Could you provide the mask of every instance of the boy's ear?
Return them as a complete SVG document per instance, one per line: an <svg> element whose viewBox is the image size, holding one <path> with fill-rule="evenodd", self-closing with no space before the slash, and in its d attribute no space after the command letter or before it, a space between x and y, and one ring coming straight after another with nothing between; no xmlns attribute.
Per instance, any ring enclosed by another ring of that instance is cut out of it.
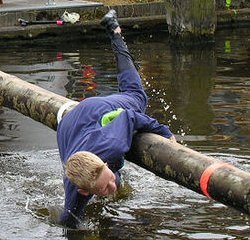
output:
<svg viewBox="0 0 250 240"><path fill-rule="evenodd" d="M89 192L86 191L82 189L77 189L78 193L84 196L89 196L90 195Z"/></svg>

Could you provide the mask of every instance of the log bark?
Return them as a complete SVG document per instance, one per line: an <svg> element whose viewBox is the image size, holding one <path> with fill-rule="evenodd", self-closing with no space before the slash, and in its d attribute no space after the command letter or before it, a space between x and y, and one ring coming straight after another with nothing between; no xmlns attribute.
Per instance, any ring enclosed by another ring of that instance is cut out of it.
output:
<svg viewBox="0 0 250 240"><path fill-rule="evenodd" d="M169 32L172 36L177 37L183 39L208 37L209 38L213 36L216 28L216 17L215 0L164 0L166 8L166 15Z"/></svg>
<svg viewBox="0 0 250 240"><path fill-rule="evenodd" d="M73 106L78 104L78 102L68 99L62 96L58 95L34 85L24 81L12 75L10 75L0 71L0 105L2 105L15 110L33 119L42 123L55 130L56 130L57 126L57 114L59 110L62 105L68 102L72 102ZM70 110L71 108L67 109Z"/></svg>
<svg viewBox="0 0 250 240"><path fill-rule="evenodd" d="M151 133L135 134L130 151L126 155L126 159L148 170L165 179L173 181L198 193L203 193L200 186L200 179L204 172L212 165L223 163L216 158L210 157L190 149L177 143L173 143L167 139ZM4 73L0 71L0 104L15 110L40 122L55 130L57 126L56 119L57 113L61 106L66 103L71 101L75 105L78 103L76 102L43 89L39 87L26 82L14 76ZM250 215L250 174L230 165L226 165L211 172L211 177L208 183L207 191L212 198L226 205L231 206Z"/></svg>
<svg viewBox="0 0 250 240"><path fill-rule="evenodd" d="M221 160L200 153L190 149L177 143L173 143L162 137L151 133L143 133L135 136L133 140L132 146L129 152L126 156L126 159L148 170L165 179L173 181L198 193L202 193L200 186L200 179L205 170L210 166L214 164L224 164ZM241 170L233 166L228 164L214 171L214 172L211 176L208 186L208 192L211 197L212 198L226 205L231 206L250 215L250 173Z"/></svg>

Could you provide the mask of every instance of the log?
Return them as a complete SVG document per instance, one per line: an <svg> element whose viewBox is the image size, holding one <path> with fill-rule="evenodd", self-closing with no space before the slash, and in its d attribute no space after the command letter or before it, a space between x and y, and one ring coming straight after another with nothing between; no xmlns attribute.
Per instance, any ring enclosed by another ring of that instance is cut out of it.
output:
<svg viewBox="0 0 250 240"><path fill-rule="evenodd" d="M174 37L182 39L189 39L206 37L207 38L213 37L216 27L216 17L215 0L164 0L166 8L166 16L168 27L169 33Z"/></svg>
<svg viewBox="0 0 250 240"><path fill-rule="evenodd" d="M61 106L67 103L67 102L71 102L73 104L67 109L70 110L74 106L78 104L78 102L68 99L64 97L41 88L37 86L24 81L12 75L7 74L1 71L0 72L0 105L2 105L15 110L35 120L40 122L49 127L56 130L57 126L57 114Z"/></svg>
<svg viewBox="0 0 250 240"><path fill-rule="evenodd" d="M149 133L136 134L133 140L131 149L126 155L126 159L140 166L165 179L173 181L198 193L203 194L226 205L231 206L245 213L250 214L250 173L241 170L216 158L199 153L177 143L173 143L167 139L155 134ZM55 130L57 126L56 119L57 114L62 105L69 102L75 106L77 102L58 95L31 84L13 76L0 71L0 104L15 110L40 122Z"/></svg>
<svg viewBox="0 0 250 240"><path fill-rule="evenodd" d="M204 194L201 189L200 182L202 174L212 166L219 166L212 173L207 186L208 197L220 202L226 205L231 206L250 215L250 173L241 170L233 166L213 157L205 155L181 145L177 143L173 143L162 137L151 133L144 133L142 134L138 134L134 137L131 149L126 156L126 159L142 167L167 180L173 181L200 194Z"/></svg>
<svg viewBox="0 0 250 240"><path fill-rule="evenodd" d="M0 0L0 4L3 4L3 2L4 1Z"/></svg>

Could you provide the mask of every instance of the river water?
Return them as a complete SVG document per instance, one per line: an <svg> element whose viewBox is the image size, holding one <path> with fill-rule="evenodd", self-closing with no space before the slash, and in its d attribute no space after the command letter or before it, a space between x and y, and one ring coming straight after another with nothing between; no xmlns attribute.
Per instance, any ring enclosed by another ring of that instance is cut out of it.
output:
<svg viewBox="0 0 250 240"><path fill-rule="evenodd" d="M0 211L0 239L45 239L49 240L78 239L98 240L111 239L250 239L250 221L249 216L199 195L172 182L166 181L127 161L123 170L124 185L119 194L112 198L93 199L87 210L86 219L80 230L66 230L56 224L56 219L63 205L62 170L57 149L55 132L39 123L7 108L0 108ZM145 33L128 37L127 43L141 67L140 71L149 99L148 114L169 125L180 143L209 155L225 160L246 171L250 171L250 57L250 29L240 29L238 30L224 30L217 33L214 42L202 46L176 47L170 43L166 32L154 33ZM105 95L116 92L116 75L115 64L108 40L104 39L73 41L68 40L58 41L44 40L0 43L0 69L49 90L76 100L97 95Z"/></svg>

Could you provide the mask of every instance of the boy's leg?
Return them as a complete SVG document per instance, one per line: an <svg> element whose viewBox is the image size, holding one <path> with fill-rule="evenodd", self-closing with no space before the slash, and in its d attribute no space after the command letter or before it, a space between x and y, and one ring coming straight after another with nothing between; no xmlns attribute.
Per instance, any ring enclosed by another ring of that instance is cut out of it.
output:
<svg viewBox="0 0 250 240"><path fill-rule="evenodd" d="M135 65L134 60L128 49L128 48L121 35L121 33L114 33L112 37L111 35L111 45L116 58L117 68L118 74L123 72L123 71L131 69L132 70L136 70L137 72L137 68Z"/></svg>
<svg viewBox="0 0 250 240"><path fill-rule="evenodd" d="M118 73L122 73L123 71L131 69L135 69L137 70L134 64L133 58L130 53L126 44L123 40L123 38L121 35L121 30L118 22L117 17L116 11L112 9L105 15L101 21L101 24L105 27L108 34L111 40L111 45L117 61L117 69Z"/></svg>
<svg viewBox="0 0 250 240"><path fill-rule="evenodd" d="M111 40L111 45L116 58L118 75L118 80L119 88L120 92L126 92L136 96L136 99L140 99L141 104L141 110L144 111L146 107L147 101L147 97L145 93L142 85L140 76L134 63L133 58L130 53L126 44L123 39L117 18L115 10L110 10L104 17L100 23L105 26Z"/></svg>

